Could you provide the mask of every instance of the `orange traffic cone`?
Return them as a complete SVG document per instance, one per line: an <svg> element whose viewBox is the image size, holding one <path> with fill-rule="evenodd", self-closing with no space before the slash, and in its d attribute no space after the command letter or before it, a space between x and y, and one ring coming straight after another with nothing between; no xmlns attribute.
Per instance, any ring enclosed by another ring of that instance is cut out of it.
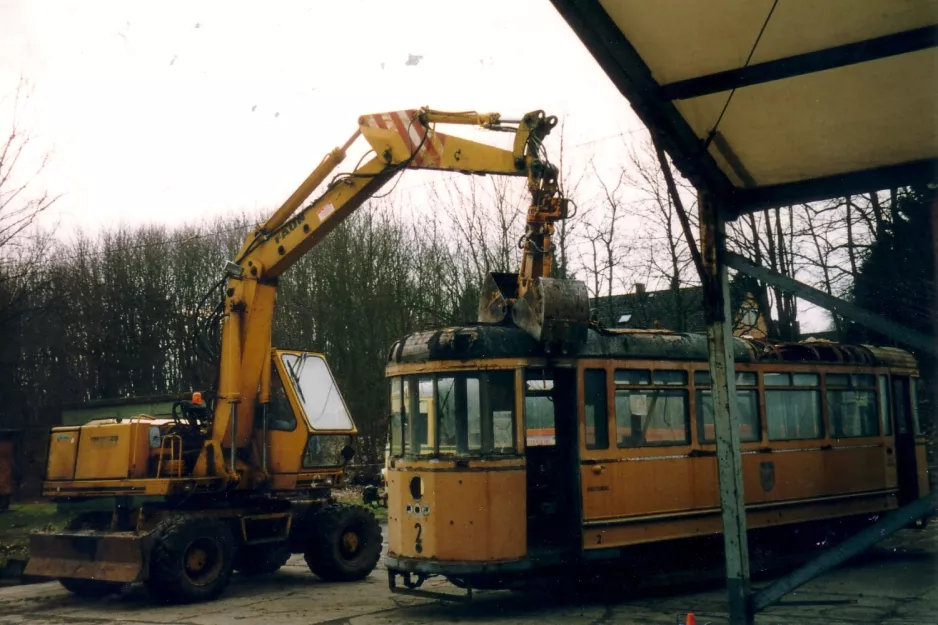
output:
<svg viewBox="0 0 938 625"><path fill-rule="evenodd" d="M696 618L693 612L689 612L691 613L688 613L686 618L685 625L696 625Z"/></svg>

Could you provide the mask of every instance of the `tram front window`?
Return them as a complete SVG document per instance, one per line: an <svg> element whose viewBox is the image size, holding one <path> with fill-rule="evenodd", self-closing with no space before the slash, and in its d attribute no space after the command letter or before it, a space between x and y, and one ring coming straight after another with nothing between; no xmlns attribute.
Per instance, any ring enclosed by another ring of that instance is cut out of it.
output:
<svg viewBox="0 0 938 625"><path fill-rule="evenodd" d="M420 405L421 409L418 414L409 415L406 407L392 406L392 410L401 412L403 450L396 448L391 451L394 455L417 456L449 456L515 453L514 371L492 371L477 373L441 373L434 376L407 376L403 381L403 389L419 389L419 395L411 405ZM392 378L392 398L395 386L402 383L402 378ZM396 426L398 414L391 414Z"/></svg>

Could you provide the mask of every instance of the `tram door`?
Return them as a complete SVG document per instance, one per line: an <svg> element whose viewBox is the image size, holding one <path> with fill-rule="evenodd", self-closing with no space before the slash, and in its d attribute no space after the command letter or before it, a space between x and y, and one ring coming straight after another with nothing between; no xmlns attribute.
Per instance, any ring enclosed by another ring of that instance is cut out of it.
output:
<svg viewBox="0 0 938 625"><path fill-rule="evenodd" d="M524 415L526 436L527 514L528 547L531 551L571 545L576 542L576 507L574 497L576 450L576 372L572 369L552 369L530 368L525 370L525 390Z"/></svg>
<svg viewBox="0 0 938 625"><path fill-rule="evenodd" d="M892 390L893 412L895 419L895 438L897 470L897 476L899 488L899 505L903 505L917 499L919 495L915 443L916 429L914 423L911 402L910 377L904 376L893 376L892 381L893 386Z"/></svg>

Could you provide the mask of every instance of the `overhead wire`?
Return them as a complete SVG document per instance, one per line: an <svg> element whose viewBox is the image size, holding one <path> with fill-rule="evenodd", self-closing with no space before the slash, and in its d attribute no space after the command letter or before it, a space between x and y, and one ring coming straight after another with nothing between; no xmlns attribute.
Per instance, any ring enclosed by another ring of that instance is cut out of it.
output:
<svg viewBox="0 0 938 625"><path fill-rule="evenodd" d="M736 91L735 86L731 91L714 125L708 134L703 146L704 151L707 149L715 136L718 128ZM774 0L773 4L764 21L755 41L742 68L748 67L748 66L774 12L778 4L778 0Z"/></svg>

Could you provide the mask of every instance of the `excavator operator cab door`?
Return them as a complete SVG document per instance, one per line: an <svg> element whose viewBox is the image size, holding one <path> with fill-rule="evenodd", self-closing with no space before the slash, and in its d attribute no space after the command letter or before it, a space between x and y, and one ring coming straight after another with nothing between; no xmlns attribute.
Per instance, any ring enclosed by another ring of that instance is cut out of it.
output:
<svg viewBox="0 0 938 625"><path fill-rule="evenodd" d="M314 469L339 468L348 462L354 453L351 443L358 431L324 356L318 353L280 350L273 350L269 404L259 406L260 416L255 422L260 430L266 430L267 469L273 473L298 473Z"/></svg>

